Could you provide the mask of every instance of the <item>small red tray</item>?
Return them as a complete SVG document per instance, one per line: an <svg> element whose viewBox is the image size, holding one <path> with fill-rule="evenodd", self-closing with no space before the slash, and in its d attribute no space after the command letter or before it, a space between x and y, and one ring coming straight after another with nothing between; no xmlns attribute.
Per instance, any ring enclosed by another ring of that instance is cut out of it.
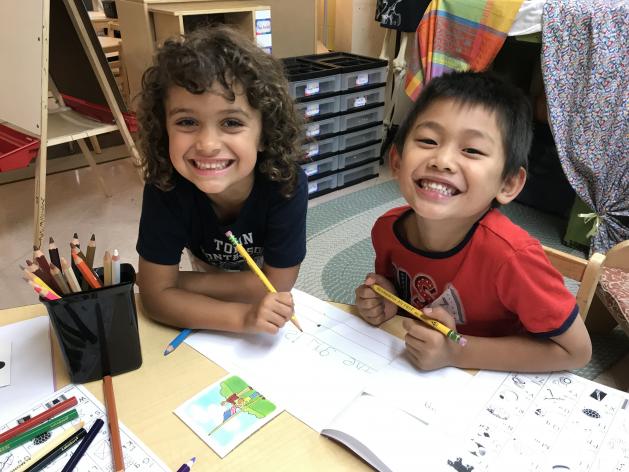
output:
<svg viewBox="0 0 629 472"><path fill-rule="evenodd" d="M0 172L8 171L25 167L27 167L32 159L36 158L40 144L39 140L8 127L0 124Z"/></svg>
<svg viewBox="0 0 629 472"><path fill-rule="evenodd" d="M100 105L68 95L62 94L65 104L77 112L101 122L106 123L113 123L115 122L113 114L107 106ZM136 132L138 129L138 125L136 115L130 112L123 112L123 118L130 132Z"/></svg>

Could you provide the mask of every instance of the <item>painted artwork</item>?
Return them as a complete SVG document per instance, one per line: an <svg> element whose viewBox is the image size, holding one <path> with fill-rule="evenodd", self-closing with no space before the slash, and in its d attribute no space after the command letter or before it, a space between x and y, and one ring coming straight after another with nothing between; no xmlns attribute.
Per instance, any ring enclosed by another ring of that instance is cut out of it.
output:
<svg viewBox="0 0 629 472"><path fill-rule="evenodd" d="M229 375L205 389L176 409L175 413L205 442L222 458L244 440L283 411L274 403L240 377L235 375Z"/></svg>

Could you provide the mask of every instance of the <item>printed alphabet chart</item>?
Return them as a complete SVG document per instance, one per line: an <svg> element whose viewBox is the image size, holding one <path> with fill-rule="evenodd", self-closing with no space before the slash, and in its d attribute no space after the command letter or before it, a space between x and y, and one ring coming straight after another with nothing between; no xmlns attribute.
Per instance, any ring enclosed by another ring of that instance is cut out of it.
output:
<svg viewBox="0 0 629 472"><path fill-rule="evenodd" d="M510 471L535 472L557 471L584 472L629 472L629 394L596 383L566 372L547 374L510 374L480 371L466 388L454 418L445 414L442 424L454 424L461 434L456 441L450 439L439 454L440 458L429 470L453 472Z"/></svg>
<svg viewBox="0 0 629 472"><path fill-rule="evenodd" d="M75 396L78 402L75 407L80 417L72 423L84 421L87 431L96 419L100 418L106 422L74 470L78 472L112 472L112 455L109 440L109 434L104 406L84 387L71 384L55 392L18 417L4 425L0 426L0 434L31 417L44 411L57 403ZM169 471L167 466L120 422L120 430L126 470L142 471L150 472ZM72 426L68 423L40 436L0 456L0 472L10 472L26 461L50 440ZM76 448L63 454L46 468L47 472L59 472L67 462Z"/></svg>

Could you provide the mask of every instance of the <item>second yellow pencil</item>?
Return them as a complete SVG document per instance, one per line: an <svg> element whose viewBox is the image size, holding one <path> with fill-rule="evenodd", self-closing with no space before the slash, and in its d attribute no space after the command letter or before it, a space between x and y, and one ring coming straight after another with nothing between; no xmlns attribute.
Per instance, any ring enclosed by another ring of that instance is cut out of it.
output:
<svg viewBox="0 0 629 472"><path fill-rule="evenodd" d="M379 295L398 306L422 321L428 324L443 334L448 338L462 346L466 346L467 340L461 336L458 332L427 316L420 310L408 303L402 300L377 284L369 286Z"/></svg>

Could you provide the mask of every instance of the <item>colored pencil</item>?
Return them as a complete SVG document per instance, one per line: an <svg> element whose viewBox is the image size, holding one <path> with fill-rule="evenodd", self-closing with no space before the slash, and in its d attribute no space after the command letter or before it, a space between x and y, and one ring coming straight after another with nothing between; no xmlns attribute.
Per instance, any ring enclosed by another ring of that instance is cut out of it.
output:
<svg viewBox="0 0 629 472"><path fill-rule="evenodd" d="M60 262L60 257L58 249L52 237L50 237L49 240L49 254L51 262L57 267L61 267Z"/></svg>
<svg viewBox="0 0 629 472"><path fill-rule="evenodd" d="M81 288L75 275L74 271L71 266L63 256L61 256L61 266L63 274L65 277L72 292L80 292Z"/></svg>
<svg viewBox="0 0 629 472"><path fill-rule="evenodd" d="M42 250L36 246L33 246L33 257L34 259L45 274L49 274L50 273L50 269L49 264Z"/></svg>
<svg viewBox="0 0 629 472"><path fill-rule="evenodd" d="M105 251L103 259L103 273L104 285L107 286L112 284L112 260L111 255L109 251Z"/></svg>
<svg viewBox="0 0 629 472"><path fill-rule="evenodd" d="M72 472L87 450L90 445L96 437L98 433L104 424L104 421L98 417L94 422L88 432L84 437L82 441L79 445L77 449L63 468L61 472Z"/></svg>
<svg viewBox="0 0 629 472"><path fill-rule="evenodd" d="M120 270L121 272L120 263L120 256L118 250L114 249L112 257L112 284L116 285L120 283L120 276L121 278Z"/></svg>
<svg viewBox="0 0 629 472"><path fill-rule="evenodd" d="M196 457L192 457L189 461L181 466L176 472L189 472L196 461Z"/></svg>
<svg viewBox="0 0 629 472"><path fill-rule="evenodd" d="M192 333L192 329L183 329L168 345L164 352L164 356L168 355L176 349L186 338L186 337Z"/></svg>
<svg viewBox="0 0 629 472"><path fill-rule="evenodd" d="M91 269L88 268L84 260L82 260L76 253L72 253L72 257L76 266L81 273L85 281L93 288L100 288L103 286L99 280L94 274Z"/></svg>
<svg viewBox="0 0 629 472"><path fill-rule="evenodd" d="M0 444L0 454L3 454L38 436L58 427L73 420L78 418L78 414L76 408L62 414L43 423L28 431L22 433Z"/></svg>
<svg viewBox="0 0 629 472"><path fill-rule="evenodd" d="M37 294L41 297L51 301L60 299L60 297L52 292L46 289L39 286L31 280L27 280L27 281L33 288Z"/></svg>
<svg viewBox="0 0 629 472"><path fill-rule="evenodd" d="M379 295L403 309L420 320L424 322L443 334L449 339L464 347L467 343L467 340L454 330L449 328L438 321L432 319L427 316L420 310L399 298L377 284L373 284L369 286Z"/></svg>
<svg viewBox="0 0 629 472"><path fill-rule="evenodd" d="M54 285L54 281L52 281L52 277L50 273L46 273L40 268L38 264L27 259L26 262L27 266L26 269L34 275L41 279L50 289Z"/></svg>
<svg viewBox="0 0 629 472"><path fill-rule="evenodd" d="M75 245L71 243L71 253L73 254L77 254L83 261L87 263L87 259L84 253L81 251L80 246L76 245Z"/></svg>
<svg viewBox="0 0 629 472"><path fill-rule="evenodd" d="M30 467L34 465L54 449L82 428L84 425L83 421L80 422L72 426L49 441L41 448L28 458L26 458L24 462L16 468L11 470L11 472L23 472L30 471Z"/></svg>
<svg viewBox="0 0 629 472"><path fill-rule="evenodd" d="M41 413L6 431L0 434L0 443L4 442L34 427L66 410L71 407L76 405L77 401L76 397L71 397L49 408Z"/></svg>
<svg viewBox="0 0 629 472"><path fill-rule="evenodd" d="M86 434L86 430L82 427L73 433L60 444L41 458L28 469L28 472L38 472L44 469L67 451L76 446L79 442Z"/></svg>
<svg viewBox="0 0 629 472"><path fill-rule="evenodd" d="M117 415L113 384L111 376L107 375L103 377L103 383L105 403L106 408L110 438L110 442L113 456L114 470L116 472L124 471L124 463L120 433Z"/></svg>
<svg viewBox="0 0 629 472"><path fill-rule="evenodd" d="M88 240L86 255L86 262L89 268L92 269L93 265L96 247L95 238L95 234L92 234L92 235L89 241Z"/></svg>
<svg viewBox="0 0 629 472"><path fill-rule="evenodd" d="M277 293L276 289L273 286L266 276L251 257L231 231L227 231L226 235L231 244L236 248L239 253L247 263L252 271L256 274L266 287L269 292L273 293ZM301 331L303 331L294 313L291 317L292 323Z"/></svg>
<svg viewBox="0 0 629 472"><path fill-rule="evenodd" d="M34 283L43 289L47 291L51 292L58 297L60 296L53 290L41 279L38 276L26 269L22 266L18 266L21 268L29 280L33 281Z"/></svg>
<svg viewBox="0 0 629 472"><path fill-rule="evenodd" d="M50 272L60 289L63 294L67 294L72 293L61 271L55 264L51 262L50 265Z"/></svg>

